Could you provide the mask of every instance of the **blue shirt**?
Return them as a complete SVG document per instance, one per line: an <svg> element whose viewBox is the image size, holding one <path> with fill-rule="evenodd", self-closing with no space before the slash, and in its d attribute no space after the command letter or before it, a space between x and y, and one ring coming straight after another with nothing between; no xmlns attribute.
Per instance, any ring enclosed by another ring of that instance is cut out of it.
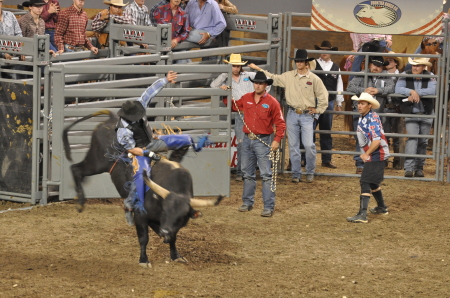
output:
<svg viewBox="0 0 450 298"><path fill-rule="evenodd" d="M419 79L414 79L414 85L415 89L414 89L418 94L419 96L432 95L436 95L436 79L434 78L430 78L427 88L422 88L422 78L417 78ZM406 77L399 77L395 87L395 93L397 93L402 94L406 96L409 96L412 89L407 88L406 85ZM401 73L405 75L405 72ZM433 72L429 74L433 75Z"/></svg>
<svg viewBox="0 0 450 298"><path fill-rule="evenodd" d="M185 10L189 17L189 22L192 28L197 29L205 30L213 37L218 36L226 27L226 22L222 13L216 1L214 0L207 0L200 11L198 0L192 0L188 2Z"/></svg>
<svg viewBox="0 0 450 298"><path fill-rule="evenodd" d="M167 78L163 78L156 81L149 87L148 87L137 101L141 103L145 109L151 101L164 87L168 82ZM133 136L133 132L126 127L130 124L132 124L121 118L122 123L124 127L122 128L118 128L117 133L117 139L119 144L123 145L125 149L129 150L135 148L136 143Z"/></svg>
<svg viewBox="0 0 450 298"><path fill-rule="evenodd" d="M372 141L380 140L380 145L375 151L370 154L370 159L365 162L376 161L381 161L386 160L390 157L388 143L384 133L380 118L376 112L370 111L364 116L360 116L358 123L357 134L358 141L362 152L366 152L371 145Z"/></svg>

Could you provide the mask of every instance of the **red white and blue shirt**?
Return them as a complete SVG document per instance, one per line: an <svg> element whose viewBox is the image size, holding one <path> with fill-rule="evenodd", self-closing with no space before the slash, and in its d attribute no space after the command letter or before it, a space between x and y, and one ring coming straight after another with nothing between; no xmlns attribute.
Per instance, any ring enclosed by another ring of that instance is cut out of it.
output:
<svg viewBox="0 0 450 298"><path fill-rule="evenodd" d="M366 162L375 161L381 161L386 160L390 157L388 143L386 138L384 132L380 118L376 112L370 111L365 115L360 117L358 123L357 134L358 142L362 152L366 152L371 145L372 141L381 140L380 145L370 156L369 160Z"/></svg>

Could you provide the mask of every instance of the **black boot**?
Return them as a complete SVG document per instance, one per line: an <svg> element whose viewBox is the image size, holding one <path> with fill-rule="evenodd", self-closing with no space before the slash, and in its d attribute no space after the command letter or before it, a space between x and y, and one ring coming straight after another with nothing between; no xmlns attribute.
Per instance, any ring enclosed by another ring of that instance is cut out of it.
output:
<svg viewBox="0 0 450 298"><path fill-rule="evenodd" d="M375 208L370 209L370 212L376 214L380 214L385 215L389 214L389 212L386 205L385 206L384 200L381 189L375 192L371 192L374 197L377 203L377 207Z"/></svg>
<svg viewBox="0 0 450 298"><path fill-rule="evenodd" d="M348 222L359 223L366 223L368 222L367 217L367 209L369 204L370 198L370 196L361 195L360 198L360 208L358 214L352 217L348 217L346 218Z"/></svg>

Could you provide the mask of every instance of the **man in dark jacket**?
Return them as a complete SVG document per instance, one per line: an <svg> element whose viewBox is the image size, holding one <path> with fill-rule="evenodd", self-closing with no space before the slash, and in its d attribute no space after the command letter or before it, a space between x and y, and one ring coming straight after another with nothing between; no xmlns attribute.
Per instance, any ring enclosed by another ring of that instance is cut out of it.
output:
<svg viewBox="0 0 450 298"><path fill-rule="evenodd" d="M323 82L328 91L343 91L343 84L341 76L338 74L332 74L316 73ZM321 54L319 58L315 60L316 63L315 70L332 71L340 71L339 66L331 61L331 54ZM319 116L317 123L320 130L332 130L333 114L326 114L324 113ZM339 111L344 100L343 95L329 94L328 99L328 106L327 111L333 111L336 103ZM320 138L320 146L321 150L332 150L332 138L331 134L319 134ZM331 162L332 156L330 153L322 153L322 167L336 168L338 167ZM332 47L330 41L323 41L320 47L315 44L315 50L338 51L338 47Z"/></svg>
<svg viewBox="0 0 450 298"><path fill-rule="evenodd" d="M396 83L395 92L407 96L400 105L400 109L403 114L430 115L431 117L434 113L434 98L423 98L423 96L430 95L436 95L436 78L418 78L412 77L400 77ZM429 136L433 120L433 118L405 117L405 123L406 129L408 134ZM424 177L423 168L425 162L425 158L412 158L410 157L405 159L404 167L405 171L405 177ZM426 150L428 142L428 138L419 138L409 137L406 143L405 154L415 154L426 155ZM424 69L432 66L428 58L416 57L412 59L409 58L409 62L412 66L412 69L402 73L417 75L432 75L434 74Z"/></svg>

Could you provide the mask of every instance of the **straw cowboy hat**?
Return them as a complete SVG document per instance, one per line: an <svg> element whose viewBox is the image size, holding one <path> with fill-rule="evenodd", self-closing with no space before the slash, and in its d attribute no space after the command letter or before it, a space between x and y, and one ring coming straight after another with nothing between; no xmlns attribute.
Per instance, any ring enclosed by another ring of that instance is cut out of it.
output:
<svg viewBox="0 0 450 298"><path fill-rule="evenodd" d="M373 110L374 109L378 109L380 107L380 103L368 93L364 92L363 91L359 97L355 95L351 97L353 98L350 99L357 101L365 101L372 105Z"/></svg>
<svg viewBox="0 0 450 298"><path fill-rule="evenodd" d="M140 102L136 101L129 101L129 100L122 104L122 108L117 112L117 115L129 121L133 122L138 120L142 118L146 115L146 110Z"/></svg>
<svg viewBox="0 0 450 298"><path fill-rule="evenodd" d="M318 50L322 50L337 51L338 49L338 47L332 47L330 42L326 40L324 41L323 41L320 47L316 45L314 45L315 49Z"/></svg>
<svg viewBox="0 0 450 298"><path fill-rule="evenodd" d="M124 0L115 0L107 1L109 0L104 0L103 3L107 5L122 6L122 7L127 5L128 3L128 2L124 4L123 1Z"/></svg>
<svg viewBox="0 0 450 298"><path fill-rule="evenodd" d="M224 59L223 62L228 63L226 64L239 65L244 65L249 61L242 61L241 55L239 54L231 54L229 59L230 59L229 61Z"/></svg>
<svg viewBox="0 0 450 298"><path fill-rule="evenodd" d="M390 56L392 57L385 57L385 59L391 58L395 60L396 61L398 65L397 64L397 69L402 69L404 65L403 58L401 57L394 57ZM396 53L392 51L390 51L387 53L394 54Z"/></svg>
<svg viewBox="0 0 450 298"><path fill-rule="evenodd" d="M411 65L423 65L427 66L432 67L432 63L429 62L429 59L431 58L415 57L412 60L409 56L408 61Z"/></svg>
<svg viewBox="0 0 450 298"><path fill-rule="evenodd" d="M252 83L258 82L267 83L268 85L272 85L273 81L273 79L268 79L265 74L264 72L258 71L255 76L253 80L250 78L249 78Z"/></svg>

